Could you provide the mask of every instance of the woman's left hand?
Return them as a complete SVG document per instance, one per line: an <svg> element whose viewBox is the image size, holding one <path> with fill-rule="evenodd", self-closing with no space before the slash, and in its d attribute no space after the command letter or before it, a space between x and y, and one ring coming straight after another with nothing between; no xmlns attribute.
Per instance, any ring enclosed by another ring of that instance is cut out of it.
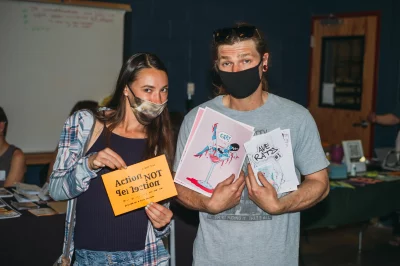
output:
<svg viewBox="0 0 400 266"><path fill-rule="evenodd" d="M145 208L146 213L148 216L154 228L158 229L163 227L170 223L171 220L173 215L172 211L162 205L161 205L157 203L149 203Z"/></svg>

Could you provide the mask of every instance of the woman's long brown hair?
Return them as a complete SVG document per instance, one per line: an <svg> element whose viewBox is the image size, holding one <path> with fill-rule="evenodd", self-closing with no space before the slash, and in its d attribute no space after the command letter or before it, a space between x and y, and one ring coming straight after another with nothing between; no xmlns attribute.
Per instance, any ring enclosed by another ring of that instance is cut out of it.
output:
<svg viewBox="0 0 400 266"><path fill-rule="evenodd" d="M108 126L107 127L106 137L108 144L112 132L123 120L127 111L131 111L130 109L126 110L125 103L126 97L123 92L127 84L133 83L137 78L139 73L142 69L151 68L163 71L168 75L167 70L163 63L156 55L147 53L139 53L132 56L125 62L120 71L115 90L110 101L106 106L114 111L105 113L99 111L95 117ZM143 160L152 158L160 155L165 154L170 168L172 168L174 154L172 130L168 108L165 108L161 114L145 127L147 137L146 148L143 156Z"/></svg>

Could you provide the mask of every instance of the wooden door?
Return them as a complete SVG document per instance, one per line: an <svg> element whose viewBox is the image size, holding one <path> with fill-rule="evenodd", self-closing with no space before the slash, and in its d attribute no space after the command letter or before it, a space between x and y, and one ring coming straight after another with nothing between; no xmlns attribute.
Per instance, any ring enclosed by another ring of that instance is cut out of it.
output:
<svg viewBox="0 0 400 266"><path fill-rule="evenodd" d="M379 18L377 14L358 16L314 17L312 25L311 50L311 62L309 92L309 103L308 107L316 122L323 142L330 144L339 144L344 140L362 140L364 154L368 157L372 155L373 129L365 121L369 112L374 109L376 88Z"/></svg>

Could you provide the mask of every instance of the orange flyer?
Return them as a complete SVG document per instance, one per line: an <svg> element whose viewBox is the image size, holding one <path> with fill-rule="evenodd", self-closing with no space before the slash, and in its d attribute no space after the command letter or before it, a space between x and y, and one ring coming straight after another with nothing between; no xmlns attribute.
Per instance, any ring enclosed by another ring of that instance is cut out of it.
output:
<svg viewBox="0 0 400 266"><path fill-rule="evenodd" d="M102 179L106 190L115 216L117 216L125 213L145 206L151 202L157 202L177 195L177 192L174 183L165 155L162 155L130 166L126 169L118 170L102 175Z"/></svg>

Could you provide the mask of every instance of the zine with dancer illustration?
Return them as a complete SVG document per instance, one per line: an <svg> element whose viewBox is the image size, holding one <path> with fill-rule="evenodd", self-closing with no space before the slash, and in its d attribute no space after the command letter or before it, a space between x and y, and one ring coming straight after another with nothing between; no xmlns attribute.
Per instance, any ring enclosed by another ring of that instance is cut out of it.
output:
<svg viewBox="0 0 400 266"><path fill-rule="evenodd" d="M208 107L204 109L199 109L186 144L174 181L179 184L198 192L210 198L216 186L233 174L238 177L246 155L244 147L244 143L251 139L254 128L232 119Z"/></svg>

